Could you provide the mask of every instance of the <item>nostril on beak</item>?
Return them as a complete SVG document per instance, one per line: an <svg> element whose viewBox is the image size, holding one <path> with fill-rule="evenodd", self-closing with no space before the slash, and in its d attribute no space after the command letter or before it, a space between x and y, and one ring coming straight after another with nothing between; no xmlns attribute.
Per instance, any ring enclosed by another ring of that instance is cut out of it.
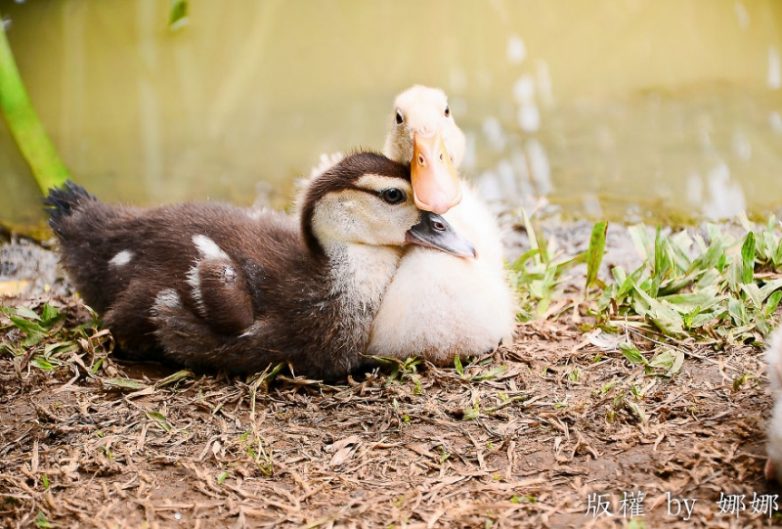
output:
<svg viewBox="0 0 782 529"><path fill-rule="evenodd" d="M436 222L433 222L432 227L437 231L441 232L445 231L445 227L443 223L438 221L434 221Z"/></svg>
<svg viewBox="0 0 782 529"><path fill-rule="evenodd" d="M421 166L425 166L425 159L423 155L419 153L418 158L418 164Z"/></svg>

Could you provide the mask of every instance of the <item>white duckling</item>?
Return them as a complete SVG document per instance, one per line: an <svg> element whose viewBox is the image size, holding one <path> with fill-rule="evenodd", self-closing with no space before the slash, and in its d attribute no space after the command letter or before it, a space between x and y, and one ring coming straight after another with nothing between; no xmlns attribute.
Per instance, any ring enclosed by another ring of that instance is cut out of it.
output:
<svg viewBox="0 0 782 529"><path fill-rule="evenodd" d="M766 358L768 365L768 376L774 402L773 412L768 425L767 453L768 457L765 468L765 477L769 480L775 479L782 484L782 327L774 332L770 340L768 349L766 353Z"/></svg>
<svg viewBox="0 0 782 529"><path fill-rule="evenodd" d="M455 231L473 243L477 253L476 259L459 258L425 248L410 248L404 255L394 278L387 289L373 324L368 352L373 355L403 358L418 354L434 363L444 365L450 363L456 355L467 356L492 350L502 342L511 341L515 327L516 297L509 284L504 266L500 231L494 216L470 186L460 180L456 169L464 156L465 138L451 114L446 95L442 90L417 85L399 94L395 101L391 127L383 153L395 161L411 164L411 179L415 203L420 209L443 214Z"/></svg>

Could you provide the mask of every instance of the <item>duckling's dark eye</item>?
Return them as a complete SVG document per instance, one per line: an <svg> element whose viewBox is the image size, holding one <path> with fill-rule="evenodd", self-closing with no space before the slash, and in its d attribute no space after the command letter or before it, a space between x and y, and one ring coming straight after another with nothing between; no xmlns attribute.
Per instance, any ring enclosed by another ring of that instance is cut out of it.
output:
<svg viewBox="0 0 782 529"><path fill-rule="evenodd" d="M396 113L396 123L398 124L402 124L404 121L404 119L400 111L397 110Z"/></svg>
<svg viewBox="0 0 782 529"><path fill-rule="evenodd" d="M449 117L450 115L450 109L447 105L444 111L444 115L445 117Z"/></svg>
<svg viewBox="0 0 782 529"><path fill-rule="evenodd" d="M406 198L405 192L397 188L389 188L381 191L380 196L386 203L394 205L403 202Z"/></svg>

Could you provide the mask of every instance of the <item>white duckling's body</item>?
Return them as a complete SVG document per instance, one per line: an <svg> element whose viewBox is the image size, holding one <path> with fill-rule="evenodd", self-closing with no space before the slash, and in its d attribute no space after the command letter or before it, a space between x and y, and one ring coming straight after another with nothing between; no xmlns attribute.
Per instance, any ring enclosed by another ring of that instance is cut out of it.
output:
<svg viewBox="0 0 782 529"><path fill-rule="evenodd" d="M405 358L412 355L419 355L436 364L443 365L451 363L454 357L478 354L492 350L501 343L512 340L515 324L515 297L508 284L503 262L499 231L492 215L469 187L464 185L462 189L463 197L461 203L443 215L455 231L472 242L478 255L476 259L455 258L424 248L411 248L404 254L394 277L387 289L373 324L368 351L372 355Z"/></svg>
<svg viewBox="0 0 782 529"><path fill-rule="evenodd" d="M477 253L477 259L464 259L417 247L407 250L393 279L387 289L373 324L368 350L369 354L402 358L417 354L434 363L442 365L450 363L455 355L466 356L490 351L501 343L512 339L515 327L516 297L509 284L504 264L500 230L495 217L471 187L457 179L456 184L462 200L443 214L455 231L473 243ZM401 163L412 162L412 178L415 190L416 164L440 157L437 148L443 146L452 163L458 167L464 153L464 136L450 115L445 94L440 90L415 86L397 96L393 127L386 142L384 154ZM429 142L434 151L419 150L415 133L421 130L429 134L441 135L442 143ZM416 204L423 209L437 201L426 196L422 204L416 195ZM423 153L426 159L418 158Z"/></svg>
<svg viewBox="0 0 782 529"><path fill-rule="evenodd" d="M770 480L775 479L782 484L782 328L776 330L771 337L766 355L768 366L768 376L774 404L772 415L769 421L768 428L767 450L768 458L765 469L765 477Z"/></svg>

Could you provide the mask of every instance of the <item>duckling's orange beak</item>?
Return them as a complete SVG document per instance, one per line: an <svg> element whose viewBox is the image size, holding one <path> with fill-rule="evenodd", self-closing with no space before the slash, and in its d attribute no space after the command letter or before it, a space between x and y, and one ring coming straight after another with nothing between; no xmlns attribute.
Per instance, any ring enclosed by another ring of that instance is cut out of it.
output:
<svg viewBox="0 0 782 529"><path fill-rule="evenodd" d="M458 174L448 153L443 139L440 133L425 136L416 132L413 136L413 158L411 164L411 179L415 204L419 209L437 214L443 214L461 201L461 188Z"/></svg>

